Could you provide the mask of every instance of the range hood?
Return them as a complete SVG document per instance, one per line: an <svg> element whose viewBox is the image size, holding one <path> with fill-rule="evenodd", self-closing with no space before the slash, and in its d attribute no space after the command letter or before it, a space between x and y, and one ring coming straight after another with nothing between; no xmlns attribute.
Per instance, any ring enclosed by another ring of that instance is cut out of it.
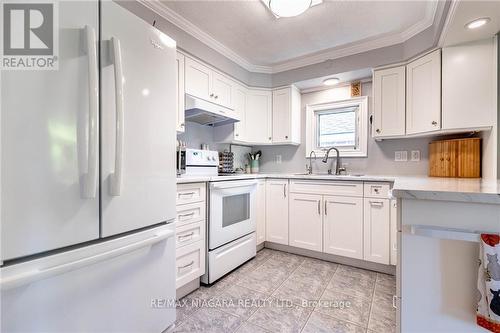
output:
<svg viewBox="0 0 500 333"><path fill-rule="evenodd" d="M241 121L236 116L234 110L199 98L186 94L185 97L185 121L195 122L204 125L217 126L234 123Z"/></svg>

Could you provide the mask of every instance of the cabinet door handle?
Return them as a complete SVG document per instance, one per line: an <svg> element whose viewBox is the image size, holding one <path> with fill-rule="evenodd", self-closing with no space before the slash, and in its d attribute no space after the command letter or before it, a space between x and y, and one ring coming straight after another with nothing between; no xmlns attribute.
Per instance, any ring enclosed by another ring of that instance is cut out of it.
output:
<svg viewBox="0 0 500 333"><path fill-rule="evenodd" d="M397 308L397 298L398 298L395 294L393 297L393 306L396 310Z"/></svg>
<svg viewBox="0 0 500 333"><path fill-rule="evenodd" d="M321 202L319 199L317 203L318 203L318 215L321 215Z"/></svg>
<svg viewBox="0 0 500 333"><path fill-rule="evenodd" d="M214 98L217 99L218 99L218 95L215 95Z"/></svg>
<svg viewBox="0 0 500 333"><path fill-rule="evenodd" d="M437 124L437 122L436 121L432 121L432 125L436 126Z"/></svg>
<svg viewBox="0 0 500 333"><path fill-rule="evenodd" d="M191 263L182 266L178 266L178 269L179 271L185 268L191 267L194 263L194 261L189 262Z"/></svg>
<svg viewBox="0 0 500 333"><path fill-rule="evenodd" d="M283 188L284 190L283 195L284 193L284 198L286 198L286 186L287 186L285 183Z"/></svg>
<svg viewBox="0 0 500 333"><path fill-rule="evenodd" d="M285 136L285 139L288 139L288 136Z"/></svg>
<svg viewBox="0 0 500 333"><path fill-rule="evenodd" d="M380 129L376 129L376 133L380 133L382 131Z"/></svg>
<svg viewBox="0 0 500 333"><path fill-rule="evenodd" d="M324 207L325 217L327 214L327 203L328 203L326 199L324 203Z"/></svg>
<svg viewBox="0 0 500 333"><path fill-rule="evenodd" d="M211 92L210 97L214 97L214 93L212 93Z"/></svg>
<svg viewBox="0 0 500 333"><path fill-rule="evenodd" d="M383 206L383 202L377 201L369 201L372 206L382 207Z"/></svg>

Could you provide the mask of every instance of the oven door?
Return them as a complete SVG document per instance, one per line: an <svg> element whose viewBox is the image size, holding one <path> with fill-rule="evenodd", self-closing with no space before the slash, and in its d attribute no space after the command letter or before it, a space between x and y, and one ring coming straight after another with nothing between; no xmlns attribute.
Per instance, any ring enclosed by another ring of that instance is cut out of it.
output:
<svg viewBox="0 0 500 333"><path fill-rule="evenodd" d="M255 231L256 227L255 214L256 205L255 201L255 197L257 182L254 180L245 180L243 181L234 181L216 182L210 184L209 240L209 250L214 249Z"/></svg>

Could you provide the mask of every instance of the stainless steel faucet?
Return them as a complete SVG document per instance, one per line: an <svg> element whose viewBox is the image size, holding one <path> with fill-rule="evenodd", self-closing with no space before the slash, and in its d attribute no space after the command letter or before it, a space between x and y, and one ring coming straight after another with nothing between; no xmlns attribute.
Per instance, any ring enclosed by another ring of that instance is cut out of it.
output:
<svg viewBox="0 0 500 333"><path fill-rule="evenodd" d="M313 172L312 164L313 162L312 157L313 153L316 160L317 157L315 151L312 150L309 155L309 163L310 163L308 168L307 171L310 176Z"/></svg>
<svg viewBox="0 0 500 333"><path fill-rule="evenodd" d="M344 168L340 168L340 154L338 149L334 147L332 147L327 150L325 155L322 161L323 163L327 163L328 162L329 154L331 150L335 150L336 152L336 156L335 175L339 175L340 173L340 171L345 171L345 169ZM332 175L332 169L331 166L328 170L328 174Z"/></svg>

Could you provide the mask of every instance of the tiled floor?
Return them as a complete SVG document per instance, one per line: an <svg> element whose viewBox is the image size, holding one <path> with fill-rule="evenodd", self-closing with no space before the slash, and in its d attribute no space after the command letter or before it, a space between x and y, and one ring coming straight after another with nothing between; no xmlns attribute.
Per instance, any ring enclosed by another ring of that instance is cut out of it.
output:
<svg viewBox="0 0 500 333"><path fill-rule="evenodd" d="M268 249L262 249L255 258L210 287L202 287L181 300L177 312L177 320L175 332L212 332L216 333L235 332L241 333L278 332L306 332L310 333L325 332L395 332L395 311L392 305L392 296L395 292L395 277L374 272Z"/></svg>

